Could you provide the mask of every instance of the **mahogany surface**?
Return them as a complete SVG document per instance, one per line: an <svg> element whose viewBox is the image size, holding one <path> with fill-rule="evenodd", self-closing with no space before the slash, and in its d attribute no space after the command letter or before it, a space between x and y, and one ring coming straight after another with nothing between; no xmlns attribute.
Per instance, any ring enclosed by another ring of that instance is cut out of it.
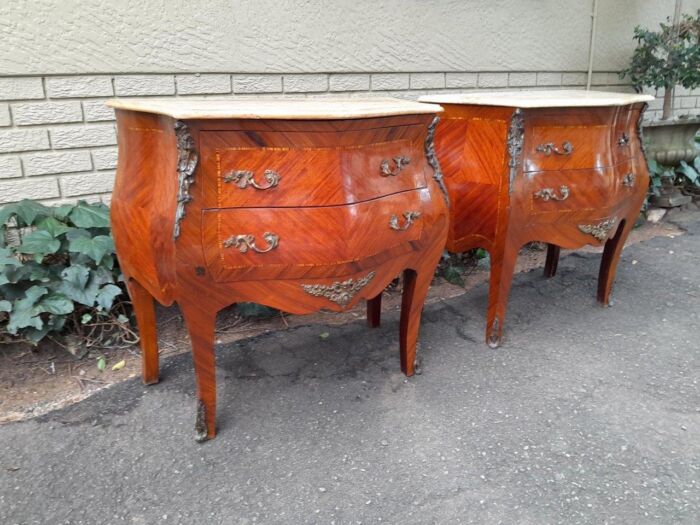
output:
<svg viewBox="0 0 700 525"><path fill-rule="evenodd" d="M541 241L548 244L545 277L554 277L561 248L573 249L588 245L605 244L600 270L597 299L608 306L616 268L623 245L636 220L648 188L648 175L640 133L640 123L646 102L590 107L525 107L448 103L443 98L427 96L420 99L442 104L445 110L436 132L436 147L451 201L447 250L458 253L480 246L490 253L491 269L485 340L493 348L500 344L512 278L519 249L528 242ZM547 144L557 149L548 152Z"/></svg>
<svg viewBox="0 0 700 525"><path fill-rule="evenodd" d="M399 337L401 370L410 377L414 372L421 311L432 276L446 242L448 226L447 202L433 148L437 106L423 105L424 111L408 115L406 110L364 118L356 115L345 119L199 118L183 120L149 111L147 105L137 111L121 106L116 109L119 143L119 159L111 210L113 232L120 263L127 280L141 334L144 383L158 382L158 357L154 302L179 305L191 338L198 399L196 431L199 440L215 437L216 395L214 332L217 311L232 304L251 301L299 315L320 310L343 311L366 299L369 326L379 326L382 290L402 271L405 277ZM394 157L407 157L409 162L395 161ZM236 171L251 172L238 178Z"/></svg>

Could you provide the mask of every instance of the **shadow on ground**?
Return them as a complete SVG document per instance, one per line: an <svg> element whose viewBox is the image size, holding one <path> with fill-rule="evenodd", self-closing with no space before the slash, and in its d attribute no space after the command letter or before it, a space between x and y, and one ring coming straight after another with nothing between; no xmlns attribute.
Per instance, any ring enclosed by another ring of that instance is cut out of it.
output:
<svg viewBox="0 0 700 525"><path fill-rule="evenodd" d="M398 370L398 315L387 315L381 329L369 330L360 322L338 327L306 326L217 348L219 391L219 438L200 446L194 442L194 381L190 356L180 355L165 362L160 385L146 388L134 380L121 383L77 404L35 420L0 426L0 523L370 523L697 523L700 513L698 478L700 439L698 376L700 349L700 221L684 223L689 233L677 239L659 238L626 249L621 260L612 308L600 308L595 301L598 254L572 255L562 259L558 276L546 281L538 271L515 276L503 347L495 352L482 344L487 287L425 308L421 336L424 374L407 380Z"/></svg>

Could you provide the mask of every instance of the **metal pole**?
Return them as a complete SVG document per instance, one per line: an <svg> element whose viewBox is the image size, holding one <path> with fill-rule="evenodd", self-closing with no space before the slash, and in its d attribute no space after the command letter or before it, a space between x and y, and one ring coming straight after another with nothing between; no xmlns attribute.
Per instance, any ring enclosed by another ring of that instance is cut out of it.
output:
<svg viewBox="0 0 700 525"><path fill-rule="evenodd" d="M591 17L591 26L589 46L589 53L588 68L587 77L586 90L590 90L592 77L594 55L597 19L598 0L593 0L592 12Z"/></svg>

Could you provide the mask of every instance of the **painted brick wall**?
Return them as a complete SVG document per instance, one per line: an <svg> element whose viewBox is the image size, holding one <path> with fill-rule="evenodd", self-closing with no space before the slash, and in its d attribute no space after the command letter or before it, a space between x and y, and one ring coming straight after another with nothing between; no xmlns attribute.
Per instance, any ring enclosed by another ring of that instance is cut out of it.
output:
<svg viewBox="0 0 700 525"><path fill-rule="evenodd" d="M48 203L71 202L81 198L108 202L113 183L117 157L116 136L113 111L105 106L105 101L113 97L170 96L174 97L201 96L224 97L278 96L293 97L320 96L391 96L414 99L426 93L457 92L478 89L584 88L586 80L585 72L520 72L335 73L331 74L145 74L0 77L0 204L28 198ZM691 92L679 88L675 102L675 114L700 114L700 90ZM593 89L615 91L632 91L614 72L595 72L592 77ZM662 102L658 97L649 107L647 119L660 118Z"/></svg>

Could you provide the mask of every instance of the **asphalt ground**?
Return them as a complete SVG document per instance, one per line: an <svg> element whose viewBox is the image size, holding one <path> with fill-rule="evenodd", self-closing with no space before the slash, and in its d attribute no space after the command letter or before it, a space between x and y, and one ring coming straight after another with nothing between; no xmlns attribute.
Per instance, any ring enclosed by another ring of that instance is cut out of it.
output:
<svg viewBox="0 0 700 525"><path fill-rule="evenodd" d="M599 254L572 254L562 259L557 277L546 280L539 270L515 276L502 348L491 350L483 342L487 288L483 285L464 295L425 307L421 332L422 375L407 379L398 371L398 312L385 314L381 328L369 331L361 321L337 327L313 325L272 333L217 348L219 437L202 445L194 443L194 377L189 354L165 360L159 385L145 387L136 380L125 381L74 405L36 419L0 426L0 524L182 523L186 524L295 523L662 524L700 524L700 358L700 219L697 215L680 224L689 232L677 238L657 238L626 248L619 266L612 307L604 308L594 302Z"/></svg>

